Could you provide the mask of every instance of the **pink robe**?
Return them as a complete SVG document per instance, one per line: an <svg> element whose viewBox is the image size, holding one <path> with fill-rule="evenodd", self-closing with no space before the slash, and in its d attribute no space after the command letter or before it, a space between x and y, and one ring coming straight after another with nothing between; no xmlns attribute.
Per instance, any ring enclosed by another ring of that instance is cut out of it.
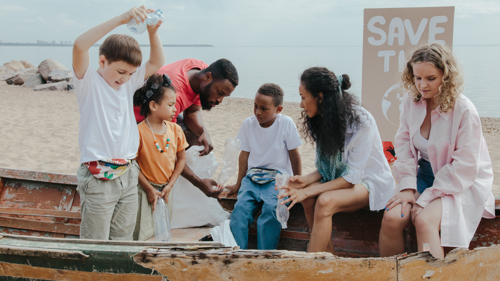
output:
<svg viewBox="0 0 500 281"><path fill-rule="evenodd" d="M476 109L470 100L463 95L459 95L453 109L446 113L440 112L439 107L431 112L431 129L427 147L431 166L435 177L434 184L423 192L416 203L425 208L429 203L438 198L442 199L441 241L441 245L445 247L458 247L467 248L482 218L495 218L495 201L492 192L493 174L492 165L486 143L483 137L480 119ZM412 140L414 135L420 128L426 115L426 108L427 104L423 99L419 102L414 102L413 97L407 94L404 103L400 118L400 126L396 135L394 144L397 158L393 166L393 175L398 183L397 190L416 189L417 162L419 158Z"/></svg>

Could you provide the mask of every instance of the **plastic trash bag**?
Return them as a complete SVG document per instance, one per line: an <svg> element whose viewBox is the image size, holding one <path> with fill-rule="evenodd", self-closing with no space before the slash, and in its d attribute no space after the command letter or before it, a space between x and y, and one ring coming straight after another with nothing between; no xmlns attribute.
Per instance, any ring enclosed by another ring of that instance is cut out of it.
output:
<svg viewBox="0 0 500 281"><path fill-rule="evenodd" d="M155 232L155 240L162 242L168 242L171 240L172 236L169 217L168 213L167 206L163 198L157 199L156 209L153 213L154 224Z"/></svg>
<svg viewBox="0 0 500 281"><path fill-rule="evenodd" d="M234 238L230 228L230 220L225 220L217 226L210 229L210 233L214 242L219 242L223 244L224 246L229 247L234 247L238 246Z"/></svg>
<svg viewBox="0 0 500 281"><path fill-rule="evenodd" d="M239 152L241 147L241 143L239 139L231 138L227 138L225 144L225 149L223 157L223 166L222 170L218 176L217 182L220 186L224 186L227 181L235 174L237 165L238 157Z"/></svg>
<svg viewBox="0 0 500 281"><path fill-rule="evenodd" d="M277 219L282 225L282 229L286 229L287 227L287 222L289 218L289 211L286 205L281 205L281 203L286 199L284 198L280 198L282 199L278 199L278 203L276 209L276 215ZM280 173L276 174L276 185L278 188L289 185L289 176L285 174L278 174ZM279 189L279 195L283 195L286 191L285 189Z"/></svg>
<svg viewBox="0 0 500 281"><path fill-rule="evenodd" d="M180 175L172 190L172 208L171 229L184 228L210 225L214 226L219 224L229 218L229 213L224 211L216 199L208 197L196 187ZM186 151L186 163L196 175L202 179L207 178L212 178L218 166L218 164L213 153L200 157L199 154L205 148L202 146L193 146Z"/></svg>

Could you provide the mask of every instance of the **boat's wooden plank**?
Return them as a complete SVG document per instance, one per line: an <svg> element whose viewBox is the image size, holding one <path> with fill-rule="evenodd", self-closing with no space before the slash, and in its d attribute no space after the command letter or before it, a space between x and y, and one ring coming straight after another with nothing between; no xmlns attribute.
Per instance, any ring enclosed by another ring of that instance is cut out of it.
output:
<svg viewBox="0 0 500 281"><path fill-rule="evenodd" d="M457 249L451 252L443 259L435 259L428 253L421 253L413 254L398 260L398 280L403 281L428 279L433 280L479 280L483 281L492 280L496 281L500 279L500 246L497 245L485 248L477 248L473 250L461 249Z"/></svg>
<svg viewBox="0 0 500 281"><path fill-rule="evenodd" d="M64 188L60 203L60 209L64 211L71 211L72 205L73 205L73 201L75 197L76 192L77 193L75 188L67 186L67 187Z"/></svg>
<svg viewBox="0 0 500 281"><path fill-rule="evenodd" d="M59 259L63 259L80 260L86 259L90 256L84 254L80 251L55 250L44 249L43 250L36 248L19 247L5 246L0 245L0 255L11 255L32 257L53 258Z"/></svg>
<svg viewBox="0 0 500 281"><path fill-rule="evenodd" d="M32 181L53 183L75 185L75 187L78 183L76 175L64 174L52 173L35 171L21 170L16 169L0 168L0 177L3 178L19 179Z"/></svg>
<svg viewBox="0 0 500 281"><path fill-rule="evenodd" d="M10 228L14 228L30 230L46 232L60 233L63 234L79 235L80 225L62 223L58 222L38 221L31 220L20 218L4 217L0 216L0 226Z"/></svg>
<svg viewBox="0 0 500 281"><path fill-rule="evenodd" d="M134 261L147 268L153 268L169 278L169 280L289 280L350 280L396 280L397 274L396 270L397 264L395 258L362 258L358 259L340 258L327 253L320 253L314 254L310 253L283 251L197 251L193 252L177 251L156 251L152 249L134 255Z"/></svg>
<svg viewBox="0 0 500 281"><path fill-rule="evenodd" d="M56 238L46 237L28 236L20 235L2 234L3 239L0 239L0 243L3 243L4 239L9 239L13 241L18 241L21 243L26 243L29 241L38 242L41 248L48 243L60 244L62 248L66 244L83 244L107 246L126 246L149 247L166 247L164 248L184 247L217 248L228 248L218 242L167 242L145 241L132 241L102 240L79 239L65 238Z"/></svg>
<svg viewBox="0 0 500 281"><path fill-rule="evenodd" d="M33 236L41 236L57 238L63 238L67 236L64 234L57 233L45 232L35 231L22 229L8 228L0 227L0 234L10 234L14 235Z"/></svg>
<svg viewBox="0 0 500 281"><path fill-rule="evenodd" d="M5 262L0 262L0 268L4 269L0 273L4 276L27 278L50 280L93 280L120 281L124 280L135 281L146 281L153 280L157 281L166 280L160 275L134 274L100 273L102 272L87 272L68 270L53 269L49 268L37 267L26 265L9 263Z"/></svg>
<svg viewBox="0 0 500 281"><path fill-rule="evenodd" d="M73 218L81 219L81 215L80 212L65 211L61 211L44 209L19 208L8 208L0 207L0 215L11 214L20 215L39 216L50 217Z"/></svg>

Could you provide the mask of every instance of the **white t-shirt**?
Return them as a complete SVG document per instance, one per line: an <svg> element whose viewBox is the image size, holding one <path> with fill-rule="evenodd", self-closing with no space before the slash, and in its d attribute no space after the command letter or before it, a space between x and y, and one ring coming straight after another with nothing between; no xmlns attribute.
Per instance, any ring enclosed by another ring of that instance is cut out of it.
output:
<svg viewBox="0 0 500 281"><path fill-rule="evenodd" d="M248 162L248 169L256 167L279 170L279 171L293 176L293 173L289 157L288 151L298 148L303 143L297 131L297 129L293 121L290 117L284 115L278 114L276 120L269 128L262 128L254 115L245 119L238 133L237 137L241 142L241 150L250 152Z"/></svg>
<svg viewBox="0 0 500 281"><path fill-rule="evenodd" d="M95 161L107 158L114 159L131 159L135 158L139 144L139 135L133 109L133 96L136 90L140 88L144 85L145 71L145 64L142 64L132 76L129 81L122 85L116 90L109 86L99 73L92 69L90 65L86 71L83 79L77 79L73 71L73 81L80 114L79 131L79 145L81 156L80 163Z"/></svg>

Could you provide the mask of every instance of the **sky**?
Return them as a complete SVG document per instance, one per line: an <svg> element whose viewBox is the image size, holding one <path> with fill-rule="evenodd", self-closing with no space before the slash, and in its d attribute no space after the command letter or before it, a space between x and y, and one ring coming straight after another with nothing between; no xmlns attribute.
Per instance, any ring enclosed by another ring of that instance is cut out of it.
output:
<svg viewBox="0 0 500 281"><path fill-rule="evenodd" d="M148 8L163 10L166 19L159 31L163 44L210 44L216 46L361 46L363 33L363 9L370 8L414 7L455 6L454 45L500 45L500 1L442 0L427 1L391 0L376 1L366 0L335 1L331 0L249 0L203 0L181 1L164 0L160 1L102 0L44 0L12 1L0 0L0 39L4 42L29 42L34 43L38 40L49 41L74 41L79 35L92 27L123 13L135 6L144 5ZM140 43L148 44L148 35L144 34L134 36ZM111 32L131 34L123 25Z"/></svg>

